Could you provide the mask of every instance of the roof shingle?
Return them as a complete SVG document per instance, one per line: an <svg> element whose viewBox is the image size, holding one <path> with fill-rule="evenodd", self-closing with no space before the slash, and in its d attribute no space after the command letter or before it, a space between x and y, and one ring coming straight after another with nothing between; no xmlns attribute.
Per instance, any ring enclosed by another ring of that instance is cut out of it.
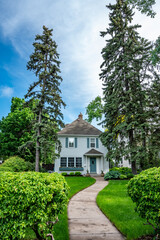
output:
<svg viewBox="0 0 160 240"><path fill-rule="evenodd" d="M102 132L98 129L93 126L84 120L83 121L82 117L80 117L74 121L70 124L67 124L64 129L63 129L57 134L60 135L82 135L99 136Z"/></svg>

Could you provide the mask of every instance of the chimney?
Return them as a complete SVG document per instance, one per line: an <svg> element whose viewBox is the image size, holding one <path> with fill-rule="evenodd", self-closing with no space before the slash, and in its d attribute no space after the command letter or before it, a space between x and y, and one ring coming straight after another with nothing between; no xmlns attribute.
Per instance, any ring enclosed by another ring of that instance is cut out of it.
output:
<svg viewBox="0 0 160 240"><path fill-rule="evenodd" d="M78 117L79 120L83 120L83 116L81 112Z"/></svg>

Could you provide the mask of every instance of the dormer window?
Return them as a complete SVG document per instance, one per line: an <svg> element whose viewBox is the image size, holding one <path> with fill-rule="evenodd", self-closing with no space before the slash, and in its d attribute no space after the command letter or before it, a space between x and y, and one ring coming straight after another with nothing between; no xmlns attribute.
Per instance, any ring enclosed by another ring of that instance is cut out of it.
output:
<svg viewBox="0 0 160 240"><path fill-rule="evenodd" d="M90 146L91 148L95 148L95 138L91 138L90 141Z"/></svg>
<svg viewBox="0 0 160 240"><path fill-rule="evenodd" d="M74 138L70 138L68 139L69 143L69 147L74 147Z"/></svg>

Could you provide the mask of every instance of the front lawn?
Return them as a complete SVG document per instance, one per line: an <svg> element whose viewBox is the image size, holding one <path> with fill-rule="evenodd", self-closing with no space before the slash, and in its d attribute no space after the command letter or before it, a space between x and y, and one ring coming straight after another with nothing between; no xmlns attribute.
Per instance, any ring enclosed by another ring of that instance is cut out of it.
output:
<svg viewBox="0 0 160 240"><path fill-rule="evenodd" d="M88 177L67 177L65 178L70 188L69 197L70 198L75 194L81 190L93 184L96 180L92 178ZM67 215L67 209L66 209L63 214L62 213L59 217L59 222L55 224L54 231L54 236L55 240L69 240L68 220ZM26 240L36 239L35 238L35 234L29 229L28 228L27 233L25 239Z"/></svg>
<svg viewBox="0 0 160 240"><path fill-rule="evenodd" d="M137 213L134 212L135 205L127 194L127 185L128 181L126 180L110 180L108 186L107 186L98 194L97 199L97 203L100 208L105 215L109 218L120 231L120 232L126 236L128 240L131 239L136 239L141 236L149 234L153 234L153 231L151 227L147 225L144 225L145 221L145 220L139 217Z"/></svg>

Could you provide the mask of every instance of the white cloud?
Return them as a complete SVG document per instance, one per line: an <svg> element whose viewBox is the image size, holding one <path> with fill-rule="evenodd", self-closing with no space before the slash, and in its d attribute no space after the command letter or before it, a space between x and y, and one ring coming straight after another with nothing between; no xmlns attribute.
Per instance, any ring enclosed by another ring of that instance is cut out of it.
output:
<svg viewBox="0 0 160 240"><path fill-rule="evenodd" d="M13 92L14 92L13 88L7 86L3 86L1 87L0 88L0 97L12 97L13 96Z"/></svg>
<svg viewBox="0 0 160 240"><path fill-rule="evenodd" d="M33 0L26 0L22 1L16 0L6 0L1 2L0 19L0 27L3 33L4 39L9 39L15 49L23 59L27 62L32 51L32 45L35 35L42 32L42 26L45 25L50 28L54 28L53 36L58 45L58 51L60 54L61 67L63 80L62 88L62 94L65 99L68 106L67 112L64 113L71 117L68 118L73 119L74 113L79 108L84 109L90 101L98 95L102 95L102 82L99 80L100 66L102 62L101 51L105 44L104 39L100 35L100 31L104 31L108 25L108 11L105 5L116 1L103 0L99 1L95 0ZM160 13L160 3L156 3L157 9L155 9L157 15L155 19L136 14L134 22L142 24L141 34L145 37L148 37L152 40L158 36L158 30L159 26L158 17ZM18 72L18 67L16 67L15 78L20 78L20 72L23 80L23 74L21 68ZM26 89L31 80L24 77L24 85ZM11 69L10 65L8 68ZM21 80L21 85L23 84Z"/></svg>

